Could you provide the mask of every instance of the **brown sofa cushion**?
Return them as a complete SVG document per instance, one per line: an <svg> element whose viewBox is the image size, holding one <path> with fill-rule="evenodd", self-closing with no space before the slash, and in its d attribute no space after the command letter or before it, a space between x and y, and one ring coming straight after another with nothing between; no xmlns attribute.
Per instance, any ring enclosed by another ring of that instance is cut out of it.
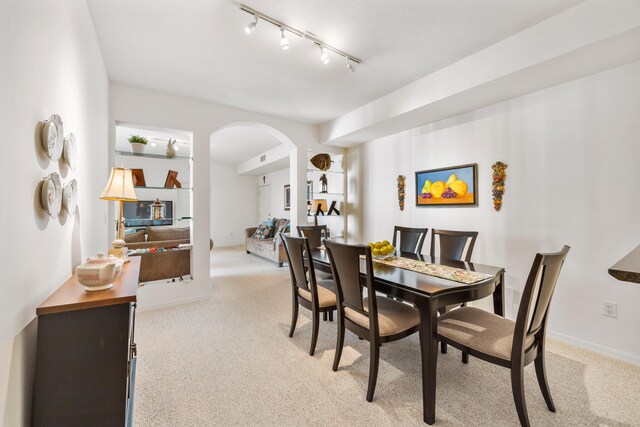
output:
<svg viewBox="0 0 640 427"><path fill-rule="evenodd" d="M149 226L147 229L147 242L169 240L175 240L190 239L190 227L176 227Z"/></svg>
<svg viewBox="0 0 640 427"><path fill-rule="evenodd" d="M140 230L133 233L127 234L125 234L124 239L126 243L140 243L145 242L145 236L146 234L145 230Z"/></svg>

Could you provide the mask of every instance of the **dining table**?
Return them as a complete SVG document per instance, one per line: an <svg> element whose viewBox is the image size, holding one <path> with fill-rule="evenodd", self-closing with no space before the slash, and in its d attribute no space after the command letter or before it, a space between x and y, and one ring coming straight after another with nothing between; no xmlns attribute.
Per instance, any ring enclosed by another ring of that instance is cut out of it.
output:
<svg viewBox="0 0 640 427"><path fill-rule="evenodd" d="M504 317L504 282L505 268L398 251L394 256L486 274L487 278L471 284L462 283L378 262L373 261L374 286L376 291L401 300L414 304L419 311L420 319L420 326L419 330L422 370L423 408L423 421L430 425L435 422L436 388L436 373L438 352L437 321L438 312L448 306L464 303L492 296L494 313ZM311 249L310 256L316 270L331 272L330 260L326 250L322 247ZM360 267L362 284L366 283L366 262L362 258Z"/></svg>

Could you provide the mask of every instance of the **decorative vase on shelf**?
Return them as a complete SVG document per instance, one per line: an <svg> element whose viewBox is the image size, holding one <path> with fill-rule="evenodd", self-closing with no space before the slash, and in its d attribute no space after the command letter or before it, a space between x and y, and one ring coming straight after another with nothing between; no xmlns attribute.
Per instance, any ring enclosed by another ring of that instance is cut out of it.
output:
<svg viewBox="0 0 640 427"><path fill-rule="evenodd" d="M136 143L131 143L131 149L133 153L140 154L144 153L145 149L145 145L144 144Z"/></svg>
<svg viewBox="0 0 640 427"><path fill-rule="evenodd" d="M139 154L140 154L144 153L145 149L146 146L148 142L147 138L142 136L137 135L133 135L128 138L128 140L130 144L132 153Z"/></svg>
<svg viewBox="0 0 640 427"><path fill-rule="evenodd" d="M174 140L169 139L167 146L166 152L166 156L169 157L175 157L177 153L175 146L176 142L175 138Z"/></svg>

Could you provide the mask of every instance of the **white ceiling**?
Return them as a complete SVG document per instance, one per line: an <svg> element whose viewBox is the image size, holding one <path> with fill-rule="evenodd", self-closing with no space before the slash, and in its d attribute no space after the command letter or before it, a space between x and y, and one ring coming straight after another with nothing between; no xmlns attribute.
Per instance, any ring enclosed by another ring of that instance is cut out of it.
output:
<svg viewBox="0 0 640 427"><path fill-rule="evenodd" d="M249 6L297 28L314 33L322 40L363 60L355 73L348 73L343 59L331 54L331 64L321 65L318 50L311 42L289 35L291 47L287 52L280 49L278 28L261 21L253 34L247 36L243 30L251 17L238 9L238 3L227 0L87 0L111 80L310 123L323 123L569 8L583 0L401 0L245 0Z"/></svg>
<svg viewBox="0 0 640 427"><path fill-rule="evenodd" d="M265 152L281 144L279 140L264 131L246 126L233 126L221 130L215 133L211 139L211 159L217 162L231 164L235 165Z"/></svg>

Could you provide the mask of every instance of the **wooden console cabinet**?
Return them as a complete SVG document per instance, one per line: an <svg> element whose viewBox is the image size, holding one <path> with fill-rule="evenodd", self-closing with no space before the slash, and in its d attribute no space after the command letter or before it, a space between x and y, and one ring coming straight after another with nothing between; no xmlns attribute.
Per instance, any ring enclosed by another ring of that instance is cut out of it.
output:
<svg viewBox="0 0 640 427"><path fill-rule="evenodd" d="M38 322L36 364L32 420L32 426L123 426L131 424L135 378L136 352L134 338L135 312L140 265L140 257L133 257L124 267L123 273L110 290L86 292L73 276L37 308Z"/></svg>

